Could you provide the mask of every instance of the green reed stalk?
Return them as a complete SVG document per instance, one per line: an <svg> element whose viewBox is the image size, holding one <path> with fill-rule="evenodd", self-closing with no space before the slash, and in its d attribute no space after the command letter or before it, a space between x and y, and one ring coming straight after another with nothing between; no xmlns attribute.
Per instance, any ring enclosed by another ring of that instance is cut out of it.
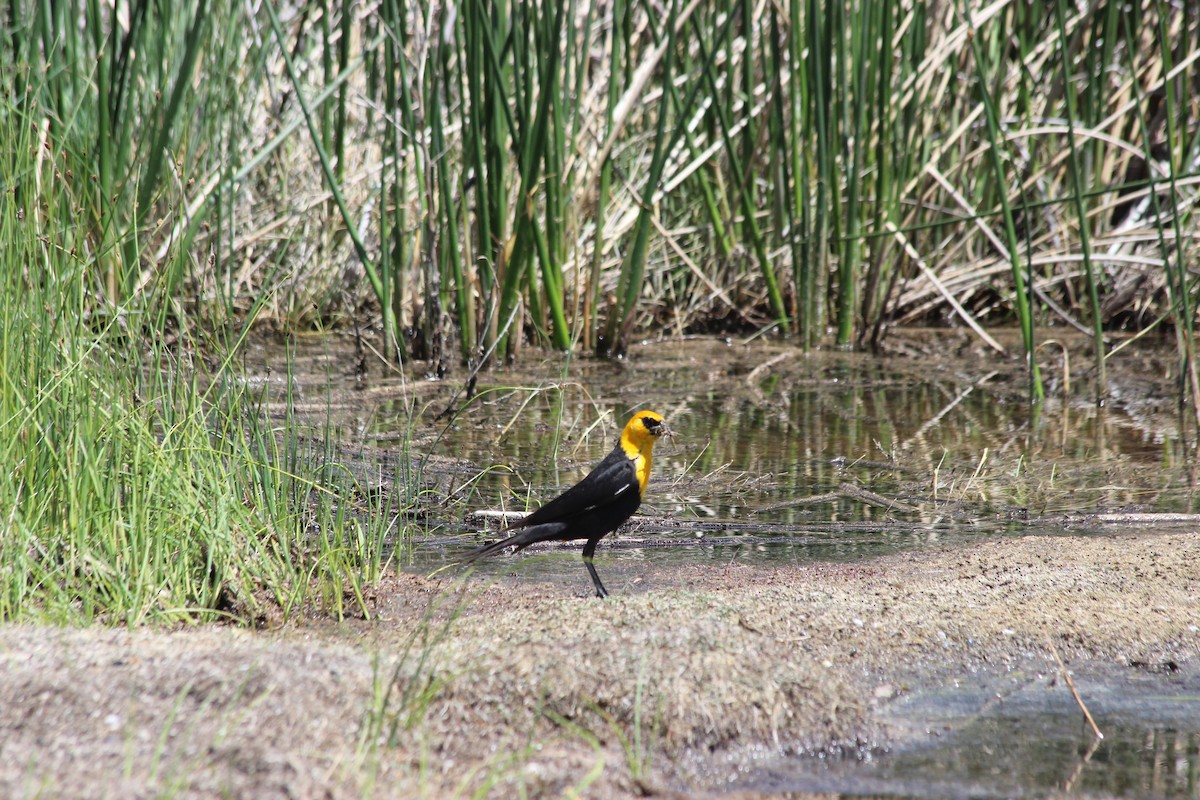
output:
<svg viewBox="0 0 1200 800"><path fill-rule="evenodd" d="M564 167L563 181L565 187L563 204L567 217L561 242L560 265L568 260L573 243L579 240L583 224L574 198L588 190L576 180L576 170L570 166L580 163L581 155L574 151L576 143L580 142L585 130L593 121L585 112L582 104L573 101L585 95L590 77L591 47L599 22L596 16L604 8L588 2L578 32L575 25L568 24L567 51L570 55L570 74L564 84L571 87L569 94L558 101L566 104L570 125L563 128L564 138L557 144ZM588 348L588 332L591 326L585 317L585 309L590 292L585 282L588 273L581 254L577 253L573 259L575 280L571 293L569 350L581 343ZM578 16L576 0L569 0L566 19L571 20Z"/></svg>
<svg viewBox="0 0 1200 800"><path fill-rule="evenodd" d="M812 239L811 220L810 176L807 141L801 137L801 122L807 118L807 91L810 81L806 70L808 62L800 56L804 49L801 0L789 0L788 14L791 21L786 42L788 63L792 66L787 86L787 110L786 157L790 162L791 189L788 212L790 234L788 238L792 263L792 288L796 296L795 309L795 322L801 345L806 351L812 347L817 332L812 317L812 304L815 292L813 274L808 256L810 252Z"/></svg>
<svg viewBox="0 0 1200 800"><path fill-rule="evenodd" d="M463 362L469 369L474 367L479 348L478 311L476 304L476 292L478 288L478 266L472 238L471 210L468 205L469 157L474 148L470 141L472 134L468 124L462 132L462 162L457 164L458 168L454 184L456 194L454 198L457 214L451 225L455 227L454 236L461 251L450 265L455 276L456 312L460 352ZM464 73L465 60L463 56L465 32L465 26L455 26L455 48L453 62L445 65L446 78L445 91L448 98L467 98L467 77ZM449 162L450 158L447 154L442 157Z"/></svg>
<svg viewBox="0 0 1200 800"><path fill-rule="evenodd" d="M431 31L435 34L418 43L422 68L415 71L415 78L419 82L413 95L420 97L418 127L410 128L416 151L428 175L421 198L419 261L423 293L420 319L424 348L422 356L431 363L431 371L440 377L448 371L445 316L449 308L449 268L446 249L442 245L443 206L439 199L439 167L444 164L444 153L431 140L427 141L418 131L433 130L440 126L441 108L440 76L442 61L442 25L448 11L444 8L430 6L422 9L425 19L419 24L422 31Z"/></svg>
<svg viewBox="0 0 1200 800"><path fill-rule="evenodd" d="M334 132L334 150L337 168L336 175L339 184L344 183L346 171L347 119L347 108L350 86L347 82L343 82L338 92ZM344 74L348 70L353 36L352 21L352 3L343 0L340 10L340 30L337 45L337 63L338 75ZM326 40L323 52L328 52L330 43Z"/></svg>
<svg viewBox="0 0 1200 800"><path fill-rule="evenodd" d="M1195 345L1193 292L1196 284L1189 285L1188 271L1182 262L1185 238L1181 221L1182 211L1178 202L1179 192L1176 163L1187 163L1188 151L1195 148L1178 129L1176 116L1178 112L1177 83L1164 79L1164 88L1167 165L1167 181L1170 187L1171 209L1170 216L1175 247L1168 249L1164 241L1161 211L1156 193L1151 192L1155 213L1155 221L1166 267L1170 302L1174 313L1177 347L1182 376L1181 389L1192 408L1198 431L1200 431L1200 377L1197 373ZM1153 0L1157 18L1155 32L1163 60L1163 75L1170 74L1172 69L1171 42L1167 27L1169 17L1161 0ZM1150 137L1144 132L1148 165L1153 163L1154 156L1150 151ZM1172 264L1171 249L1177 254L1177 260ZM1146 126L1144 118L1139 116L1145 132ZM1153 181L1152 167L1148 171Z"/></svg>
<svg viewBox="0 0 1200 800"><path fill-rule="evenodd" d="M521 179L513 215L513 246L502 266L501 289L498 318L505 320L516 314L521 288L530 285L525 271L531 260L534 246L531 226L533 197L541 166L540 151L541 137L531 134L542 120L541 115L531 116L529 98L532 93L533 81L529 66L526 16L531 10L518 7L515 11L508 43L513 57L513 123L509 126L513 139L513 149L518 155L518 168ZM507 330L501 332L497 349L505 358L514 359L520 340L518 321L516 336ZM536 297L529 297L529 316L536 321L539 317ZM548 107L551 96L543 91L540 106ZM510 107L505 97L503 107Z"/></svg>
<svg viewBox="0 0 1200 800"><path fill-rule="evenodd" d="M717 248L717 255L724 260L733 257L734 242L725 221L709 172L701 168L692 174L686 185L693 186L699 190L701 205L705 213L705 223L709 226L711 237ZM685 101L681 99L675 82L669 82L663 85L664 90L669 93L672 112L679 123L678 134L682 136L690 157L694 160L701 156L701 149L691 128L687 115L695 99L692 95ZM654 21L650 20L648 26L655 46L661 43L662 32Z"/></svg>
<svg viewBox="0 0 1200 800"><path fill-rule="evenodd" d="M428 188L429 154L421 144L417 132L424 129L424 124L418 124L418 98L422 96L421 89L410 79L405 52L410 43L404 15L406 7L397 0L393 19L397 25L389 30L400 41L400 51L397 55L397 83L399 91L399 110L402 129L403 144L400 149L410 155L406 162L406 172L410 162L413 187L410 193L408 182L398 183L398 204L414 204L413 240L410 244L406 261L416 265L417 271L425 273L425 288L428 292L429 277L436 277L436 269L430 266L429 252L431 231L428 221L431 211L428 203L432 190ZM412 292L414 326L419 323L424 326L425 340L423 349L412 354L417 357L429 358L429 331L427 317L417 319L417 291ZM405 262L398 262L398 269L405 269ZM408 228L398 228L403 236ZM397 321L401 318L397 309Z"/></svg>
<svg viewBox="0 0 1200 800"><path fill-rule="evenodd" d="M866 131L862 128L861 109L865 104L861 84L865 59L857 41L853 41L855 20L848 20L844 4L833 3L830 7L838 80L836 111L838 128L842 131L842 161L845 166L845 209L833 219L838 247L838 290L836 344L841 347L849 345L853 335L857 288L856 272L861 262L861 223L859 197L862 175L862 141ZM865 35L869 33L863 17L857 20ZM848 43L854 48L847 53ZM840 197L836 206L841 207Z"/></svg>
<svg viewBox="0 0 1200 800"><path fill-rule="evenodd" d="M405 193L408 177L400 126L385 121L382 147L385 163L392 164L390 174L385 173L381 183L380 239L384 244L381 249L380 270L382 294L380 299L384 333L384 354L388 359L397 356L407 361L407 348L400 331L408 270L407 199ZM383 99L386 121L399 117L404 89L403 74L403 55L394 36L385 36L383 42ZM381 7L381 26L387 30L399 30L399 0L385 0Z"/></svg>
<svg viewBox="0 0 1200 800"><path fill-rule="evenodd" d="M1105 344L1100 305L1098 279L1093 265L1088 216L1084 196L1084 187L1081 175L1080 155L1076 146L1075 121L1077 116L1075 87L1072 79L1065 19L1066 15L1064 0L1056 0L1055 13L1058 35L1057 40L1061 68L1068 130L1069 170L1072 192L1072 201L1078 221L1079 241L1085 272L1092 322L1093 345L1097 368L1096 402L1100 403L1107 394Z"/></svg>
<svg viewBox="0 0 1200 800"><path fill-rule="evenodd" d="M381 2L378 13L370 15L364 20L362 31L363 42L359 46L365 76L364 80L366 96L371 102L366 109L364 129L369 130L376 130L376 104L383 95L381 84L383 80L381 65L382 61L382 52L380 48L382 23L384 16L383 4ZM347 67L350 71L358 58L351 60Z"/></svg>
<svg viewBox="0 0 1200 800"><path fill-rule="evenodd" d="M159 190L159 184L164 166L171 158L168 148L173 133L177 133L176 127L181 121L185 98L191 91L191 77L207 36L209 24L208 0L198 0L190 25L183 38L183 53L167 103L151 132L151 144L145 155L145 169L140 179L139 191L137 195L137 209L149 209L155 192ZM126 262L130 265L137 263L136 250L126 249ZM126 293L133 288L130 282L136 274L137 270L127 270ZM136 238L131 237L126 241L130 248L136 245ZM165 63L164 58L157 63Z"/></svg>
<svg viewBox="0 0 1200 800"><path fill-rule="evenodd" d="M926 56L926 22L922 5L907 11L907 18L894 19L893 13L885 13L883 41L895 43L892 27L906 25L911 34L900 39L899 71L893 80L891 62L885 59L887 75L878 82L878 102L881 124L877 139L877 175L876 194L880 202L873 228L876 233L884 232L889 222L899 229L904 226L903 188L916 178L922 164L928 159L929 143L922 130L922 100L914 94L907 102L898 105L894 100L894 93L901 92L914 81ZM876 249L868 285L879 289L868 289L863 303L874 302L869 311L864 311L864 318L872 328L869 343L875 347L881 340L891 301L903 272L900 258L890 256L894 251L880 244Z"/></svg>
<svg viewBox="0 0 1200 800"><path fill-rule="evenodd" d="M825 284L827 271L831 218L837 219L837 201L836 188L838 184L836 145L829 115L833 102L831 71L834 60L829 45L828 25L820 0L808 0L805 22L807 51L806 70L809 80L809 109L805 116L805 141L815 143L816 189L812 205L814 209L810 241L810 256L806 260L806 273L802 298L807 309L808 326L805 337L806 344L818 338L825 321Z"/></svg>
<svg viewBox="0 0 1200 800"><path fill-rule="evenodd" d="M499 331L510 326L511 312L502 316L500 312L503 292L501 280L511 255L512 238L516 233L508 227L508 217L511 212L508 189L504 178L508 173L508 138L516 129L505 90L512 73L502 62L498 52L504 41L503 31L510 28L503 3L493 3L488 14L479 14L479 21L483 28L478 38L487 61L487 67L483 72L483 115L484 149L487 179L482 182L483 199L493 225L491 239L481 242L481 251L493 255L483 263L488 312L484 349L488 353L499 346ZM477 0L477 4L482 10L483 0Z"/></svg>
<svg viewBox="0 0 1200 800"><path fill-rule="evenodd" d="M335 80L334 61L334 47L331 23L332 13L329 0L319 0L316 4L319 16L320 46L320 53L322 73L325 85L329 85ZM321 104L320 109L320 128L322 145L328 150L334 150L332 110L328 104Z"/></svg>
<svg viewBox="0 0 1200 800"><path fill-rule="evenodd" d="M452 56L451 49L443 45L446 36L438 35L430 62L438 66L433 75L429 76L430 92L430 116L429 125L437 186L438 230L433 239L440 242L439 255L443 262L441 271L443 292L438 301L445 306L450 306L447 283L452 283L454 290L454 306L458 311L458 335L460 354L464 362L471 358L475 340L473 315L469 311L469 297L471 288L466 277L459 239L462 231L457 204L458 183L455 177L458 164L451 159L444 129L446 119L441 100L443 94L449 96L453 94L454 73L450 61ZM450 24L443 8L441 25Z"/></svg>
<svg viewBox="0 0 1200 800"><path fill-rule="evenodd" d="M112 77L112 39L105 37L104 28L99 22L101 15L98 0L88 0L87 14L95 24L91 26L92 43L94 51L99 53L95 78L97 94L95 156L98 163L98 177L93 208L95 234L103 251L110 251L114 224L112 199L117 195L114 191L113 134L111 127L112 94L110 81ZM123 295L124 279L117 274L118 260L110 258L105 272L107 276L106 294L110 303L115 305L119 303Z"/></svg>
<svg viewBox="0 0 1200 800"><path fill-rule="evenodd" d="M735 155L736 150L731 131L731 124L724 106L715 103L714 108L732 173L745 185L739 193L740 206L744 218L743 223L750 239L767 289L769 305L777 323L785 333L789 331L790 323L774 269L768 256L763 235L758 225L752 193L749 188L752 177L749 164L742 164ZM691 21L697 47L702 59L707 63L702 76L713 95L717 95L717 85L711 60L697 18L693 17Z"/></svg>
<svg viewBox="0 0 1200 800"><path fill-rule="evenodd" d="M567 215L563 192L569 189L568 177L565 173L565 123L562 107L562 86L563 68L571 63L570 36L561 44L560 25L564 15L552 16L542 13L534 30L538 61L554 63L539 63L539 74L548 78L546 83L539 82L539 90L548 94L550 99L547 110L545 153L544 226L534 226L537 233L537 248L549 320L549 342L555 349L566 350L571 347L571 331L566 319L564 306L565 298L562 265L566 255L563 246L563 229ZM555 57L552 53L561 49L565 51Z"/></svg>
<svg viewBox="0 0 1200 800"><path fill-rule="evenodd" d="M12 57L13 71L12 79L13 83L13 102L19 108L23 106L26 95L28 70L33 58L27 50L31 37L26 35L29 31L27 23L22 15L23 11L21 3L11 1L8 5L8 32Z"/></svg>
<svg viewBox="0 0 1200 800"><path fill-rule="evenodd" d="M633 233L633 244L622 264L617 291L619 310L611 314L606 327L605 342L613 355L624 352L628 333L632 326L633 314L642 291L650 218L653 213L653 199L660 182L669 149L665 136L669 107L669 93L664 91L658 114L655 144L646 179L642 189L641 205ZM662 83L666 86L672 79L675 56L676 26L678 3L672 0L666 19L668 31L666 52L662 70Z"/></svg>
<svg viewBox="0 0 1200 800"><path fill-rule="evenodd" d="M991 93L988 62L984 56L968 3L964 0L963 13L970 32L968 37L975 63L980 95L984 104L987 126L989 162L1001 205L1006 240L1014 288L1014 297L1018 320L1021 328L1028 368L1030 400L1039 404L1044 398L1044 390L1036 357L1036 348L1030 295L1026 289L1013 213L1007 194L1007 181L1001 160L1001 136L998 117Z"/></svg>
<svg viewBox="0 0 1200 800"><path fill-rule="evenodd" d="M601 266L606 242L605 227L610 199L613 171L612 158L608 157L600 166L597 189L592 257L584 301L582 320L585 347L599 352L610 348L610 341L601 341L598 334L601 281ZM632 12L631 5L622 0L614 0L610 10L609 45L611 54L609 66L604 125L600 127L601 139L607 138L614 124L614 112L629 78L630 33L628 19Z"/></svg>
<svg viewBox="0 0 1200 800"><path fill-rule="evenodd" d="M507 320L515 307L519 290L523 283L530 288L534 283L526 274L537 246L533 225L533 196L541 175L552 92L548 91L552 73L558 69L560 47L551 47L539 73L535 74L530 59L522 53L525 42L523 36L515 36L517 86L525 91L518 95L518 118L520 122L519 161L521 180L518 205L514 227L516 236L511 257L502 277L499 320ZM510 357L514 355L519 337L510 329L501 336L499 350ZM528 99L535 79L542 90L537 97L538 103L532 119L528 116ZM564 0L555 0L552 30L561 30L564 11ZM539 303L534 291L528 291L526 296L531 308ZM520 109L527 113L520 117Z"/></svg>
<svg viewBox="0 0 1200 800"><path fill-rule="evenodd" d="M875 234L863 277L859 312L863 326L855 340L861 348L877 329L883 314L884 298L881 287L888 281L894 269L889 239L882 236L888 222L897 223L899 216L899 202L895 187L899 182L896 167L890 160L892 144L896 141L896 119L901 110L892 107L889 94L894 91L893 70L898 60L903 66L903 54L897 57L892 39L893 15L900 9L893 3L880 3L872 6L877 17L873 27L879 31L879 47L871 47L871 41L864 38L864 48L872 57L867 72L869 79L865 88L865 105L871 104L873 151L874 200L868 229Z"/></svg>
<svg viewBox="0 0 1200 800"><path fill-rule="evenodd" d="M45 65L45 77L41 84L47 107L57 110L69 108L66 96L76 97L77 92L65 90L68 80L74 77L87 59L66 56L67 42L73 42L78 34L78 26L69 26L63 21L68 12L66 4L53 5L48 3L36 3L32 23L41 44L41 64ZM48 121L51 134L57 142L62 139L64 120L56 113ZM31 51L29 64L34 64L36 57ZM10 2L11 7L19 4Z"/></svg>
<svg viewBox="0 0 1200 800"><path fill-rule="evenodd" d="M303 92L291 57L287 49L274 7L268 3L267 8L272 29L278 43L291 81L306 122L314 148L322 168L323 173L355 249L363 265L366 274L377 297L383 297L382 285L374 263L367 252L348 209L324 149L320 144L319 131Z"/></svg>
<svg viewBox="0 0 1200 800"><path fill-rule="evenodd" d="M758 145L755 121L753 112L756 78L754 55L755 49L752 44L755 40L755 4L746 0L738 0L733 10L740 15L739 27L746 46L741 51L740 90L741 100L745 108L743 129L740 138L741 152L740 163L748 169L746 173L735 171L740 185L740 192L747 195L746 202L741 203L743 207L758 207L754 177L751 171L758 160L756 150ZM728 115L735 105L731 103L723 107ZM734 52L731 41L730 56ZM731 58L730 65L738 63Z"/></svg>
<svg viewBox="0 0 1200 800"><path fill-rule="evenodd" d="M408 163L401 126L390 121L398 118L408 120L412 115L405 69L406 62L399 35L383 38L385 133L383 139L384 160L392 164L391 170L381 181L381 191L387 201L381 208L381 242L385 243L381 251L381 307L384 323L386 356L398 355L404 361L409 357L408 349L400 330L407 289L407 280L411 259L407 209ZM402 9L398 0L386 0L381 7L381 28L397 33L403 29Z"/></svg>
<svg viewBox="0 0 1200 800"><path fill-rule="evenodd" d="M787 99L783 87L783 74L787 68L779 8L771 7L769 14L769 36L763 46L762 63L769 76L770 98L767 118L770 150L777 157L770 159L771 217L774 233L773 240L786 247L794 244L796 232L791 212L790 189L792 179L788 172L790 154L788 150L787 131ZM793 291L789 315L795 321L798 315Z"/></svg>
<svg viewBox="0 0 1200 800"><path fill-rule="evenodd" d="M487 190L492 182L485 152L485 124L488 104L484 95L483 77L490 64L485 58L482 40L489 28L489 21L480 2L468 2L462 7L463 21L462 59L466 89L464 114L466 126L464 137L464 165L475 178L463 194L474 194L474 240L466 245L474 252L470 269L473 275L471 297L478 293L481 309L490 309L493 285L492 265L498 252L492 230L492 206ZM489 333L475 311L471 319L473 355L484 351L490 344ZM464 214L469 205L464 201Z"/></svg>

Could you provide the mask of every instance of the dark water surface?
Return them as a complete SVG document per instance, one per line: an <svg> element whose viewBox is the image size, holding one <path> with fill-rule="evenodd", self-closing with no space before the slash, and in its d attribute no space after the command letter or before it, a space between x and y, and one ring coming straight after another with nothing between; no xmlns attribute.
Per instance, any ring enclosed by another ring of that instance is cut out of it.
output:
<svg viewBox="0 0 1200 800"><path fill-rule="evenodd" d="M1114 673L1107 679L1091 675L1081 688L1103 738L1098 739L1057 675L980 676L968 686L961 685L904 697L889 708L896 724L916 729L913 743L893 752L852 754L847 757L779 759L754 771L751 777L733 786L772 793L825 792L848 796L976 798L1063 796L1108 796L1150 798L1200 798L1200 680L1178 676L1164 680Z"/></svg>
<svg viewBox="0 0 1200 800"><path fill-rule="evenodd" d="M805 354L774 343L739 344L715 340L642 344L623 362L527 354L518 368L480 374L477 397L468 404L461 382L376 374L357 378L347 343L308 342L296 350L293 405L317 417L328 412L350 458L363 441L371 446L363 474L418 473L424 504L417 533L397 554L405 568L427 573L453 562L484 540L470 513L483 509L530 510L578 480L609 450L631 411L651 408L664 414L678 436L659 445L641 524L601 545L596 560L609 588L623 593L651 589L638 583L644 565L844 561L904 550L1037 532L1067 537L1194 527L1195 479L1181 440L1168 353L1131 354L1109 368L1111 396L1099 406L1085 374L1070 376L1060 360L1043 365L1053 395L1036 411L1026 401L1021 365L979 350L960 335L934 331L913 338L922 348L920 357L879 357L856 353ZM1159 682L1140 689L1126 678L1090 692L1089 703L1107 737L1098 743L1055 676L1025 679L1009 675L905 698L892 705L899 725L925 725L903 750L856 757L782 760L747 776L740 788L780 793L818 791L858 796L969 797L1043 796L1053 792L1141 797L1199 797L1200 684L1179 677L1165 695ZM576 546L479 562L477 572L506 580L555 581L589 592Z"/></svg>

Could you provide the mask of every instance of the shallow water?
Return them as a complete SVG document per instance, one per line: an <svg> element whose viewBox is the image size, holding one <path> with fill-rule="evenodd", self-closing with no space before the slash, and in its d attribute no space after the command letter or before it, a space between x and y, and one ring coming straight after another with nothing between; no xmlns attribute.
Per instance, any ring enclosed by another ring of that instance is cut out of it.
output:
<svg viewBox="0 0 1200 800"><path fill-rule="evenodd" d="M933 363L852 353L800 354L774 346L741 347L707 341L646 346L629 364L546 362L516 390L479 384L492 390L441 434L438 449L479 467L468 502L471 507L522 511L537 506L583 476L614 444L616 432L634 408L651 407L665 414L678 435L656 447L654 472L638 530L602 543L603 558L620 561L704 561L752 557L772 561L840 560L987 536L1020 535L1031 528L1077 536L1108 529L1094 515L1106 511L1191 513L1196 495L1172 415L1147 404L1098 407L1088 398L1052 399L1035 415L1024 401L1021 372L1013 365L944 359ZM475 546L476 538L457 544L454 536L478 527L450 519L412 552L413 567L435 566ZM522 574L545 575L558 562L551 560Z"/></svg>
<svg viewBox="0 0 1200 800"><path fill-rule="evenodd" d="M869 752L843 757L777 759L732 784L732 788L771 792L830 792L850 796L911 797L1035 797L1054 793L1129 797L1200 798L1200 682L1182 677L1140 681L1125 674L1081 681L1080 690L1104 738L1098 739L1058 677L1017 675L994 678L979 676L979 682L898 700L889 710L897 724L915 727L915 720L922 721L911 742L890 752Z"/></svg>
<svg viewBox="0 0 1200 800"><path fill-rule="evenodd" d="M426 574L456 561L486 536L468 515L481 509L526 511L575 482L613 446L617 431L634 409L652 408L666 415L677 436L656 448L654 472L638 525L606 540L597 551L597 566L614 595L650 591L646 567L848 561L894 552L1026 534L1087 536L1196 527L1194 477L1181 437L1168 370L1139 372L1138 367L1171 362L1171 354L1136 354L1110 368L1111 400L1098 406L1078 375L1070 395L1059 391L1036 411L1025 400L1020 367L963 347L917 359L844 353L803 354L773 343L738 345L713 340L642 345L623 362L527 356L518 369L481 374L476 398L467 404L459 383L395 375L356 377L345 345L325 341L302 344L294 362L292 404L321 424L329 413L355 471L387 481L410 465L420 466L420 525L396 555L405 568ZM1132 797L1199 797L1200 686L1180 679L1168 696L1159 683L1141 692L1125 674L1088 696L1106 739L1097 744L1055 677L1005 676L981 677L978 685L902 698L889 706L898 727L918 725L899 749L837 759L791 758L754 769L731 787L773 792L820 791L859 796L1001 797L1093 792ZM480 577L560 584L568 594L591 594L574 543L478 562ZM257 356L269 365L280 355L263 347Z"/></svg>
<svg viewBox="0 0 1200 800"><path fill-rule="evenodd" d="M481 508L520 512L534 508L579 479L609 450L632 410L651 407L666 415L677 436L656 446L652 481L635 530L602 541L602 560L662 563L746 559L791 562L865 557L905 549L1028 532L1088 535L1113 530L1116 513L1193 513L1196 477L1182 445L1168 350L1135 351L1109 366L1110 400L1097 406L1091 385L1077 374L1067 396L1060 391L1067 373L1059 362L1042 365L1052 396L1036 411L1027 403L1021 365L975 349L967 337L939 330L908 335L927 349L921 357L882 357L859 353L805 353L771 342L740 344L717 339L642 344L624 362L528 353L516 368L481 373L475 398L468 403L461 379L437 381L398 373L357 375L352 339L311 339L285 349L261 342L246 358L279 406L284 401L314 423L316 438L330 429L341 435L343 458L365 479L403 482L398 465L410 464L422 483L399 501L420 504L424 525L398 555L414 570L435 569L477 546L483 525L468 516ZM543 559L516 571L535 580L577 567L567 559ZM480 564L484 573L512 571L512 558ZM1168 523L1135 519L1125 525L1143 529ZM1086 351L1087 343L1060 338L1062 346Z"/></svg>

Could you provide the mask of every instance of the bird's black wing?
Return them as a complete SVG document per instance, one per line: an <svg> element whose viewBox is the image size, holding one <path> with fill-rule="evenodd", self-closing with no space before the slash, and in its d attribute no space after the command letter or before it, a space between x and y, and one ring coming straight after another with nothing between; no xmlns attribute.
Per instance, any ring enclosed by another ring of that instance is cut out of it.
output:
<svg viewBox="0 0 1200 800"><path fill-rule="evenodd" d="M588 475L561 495L537 509L523 519L513 524L510 529L520 528L567 519L602 508L622 500L628 501L627 493L639 494L639 486L634 463L618 444ZM640 496L634 507L640 502Z"/></svg>

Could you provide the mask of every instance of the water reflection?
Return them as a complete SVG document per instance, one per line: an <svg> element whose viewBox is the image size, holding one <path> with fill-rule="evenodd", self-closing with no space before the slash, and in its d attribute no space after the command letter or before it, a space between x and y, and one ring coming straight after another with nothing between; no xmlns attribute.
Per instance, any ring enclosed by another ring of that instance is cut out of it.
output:
<svg viewBox="0 0 1200 800"><path fill-rule="evenodd" d="M1180 447L1173 437L1154 434L1125 413L1085 403L1068 407L1051 402L1035 419L1010 376L989 372L930 371L909 360L883 360L860 354L790 355L759 375L742 365L768 362L767 353L748 355L707 341L663 346L650 364L645 358L627 366L585 361L535 389L496 391L462 415L440 441L444 451L492 468L478 480L476 503L524 510L576 481L606 452L631 407L652 407L667 415L679 437L656 450L655 472L643 513L681 523L725 522L770 544L781 535L806 537L802 546L778 540L770 555L784 559L819 552L822 537L829 537L825 552L877 553L872 543L901 548L948 534L1012 533L1022 519L1073 512L1118 509L1192 511L1193 495Z"/></svg>
<svg viewBox="0 0 1200 800"><path fill-rule="evenodd" d="M861 761L803 758L766 769L735 787L773 792L836 792L842 795L901 797L997 797L1036 796L1053 793L1123 797L1200 798L1200 733L1194 724L1184 729L1173 726L1137 724L1104 724L1105 739L1097 741L1077 715L1034 714L981 720L970 727L893 753L875 754Z"/></svg>
<svg viewBox="0 0 1200 800"><path fill-rule="evenodd" d="M833 792L858 796L919 797L1004 797L1073 794L1089 796L1200 798L1200 689L1194 677L1154 676L1134 671L1101 669L1074 676L1105 738L1097 740L1073 699L1054 676L1029 677L1018 671L1007 676L976 673L971 682L899 699L890 710L896 725L911 731L908 741L890 752L867 752L844 758L795 757L774 759L733 787L778 792Z"/></svg>
<svg viewBox="0 0 1200 800"><path fill-rule="evenodd" d="M465 406L457 384L418 380L398 373L375 378L362 390L353 374L336 371L348 360L323 340L300 347L294 356L295 384L307 388L287 393L287 401L314 415L327 413L349 441L361 436L391 450L406 446L421 466L428 493L443 498L427 515L435 544L466 532L462 515L476 508L530 509L576 481L611 448L616 432L632 410L652 407L666 415L679 436L656 449L656 464L643 514L668 523L643 529L639 535L684 539L699 531L704 538L689 548L697 559L743 545L712 540L735 535L757 537L775 558L849 557L951 537L1018 533L1027 520L1052 520L1057 514L1113 511L1192 512L1193 482L1173 417L1151 402L1099 408L1086 397L1051 398L1036 415L1023 400L1023 378L1017 364L879 357L858 353L803 353L778 344L731 345L717 340L657 343L639 348L628 361L612 362L552 355L539 363L528 355L518 370L480 374L477 398ZM669 557L648 551L647 559Z"/></svg>

